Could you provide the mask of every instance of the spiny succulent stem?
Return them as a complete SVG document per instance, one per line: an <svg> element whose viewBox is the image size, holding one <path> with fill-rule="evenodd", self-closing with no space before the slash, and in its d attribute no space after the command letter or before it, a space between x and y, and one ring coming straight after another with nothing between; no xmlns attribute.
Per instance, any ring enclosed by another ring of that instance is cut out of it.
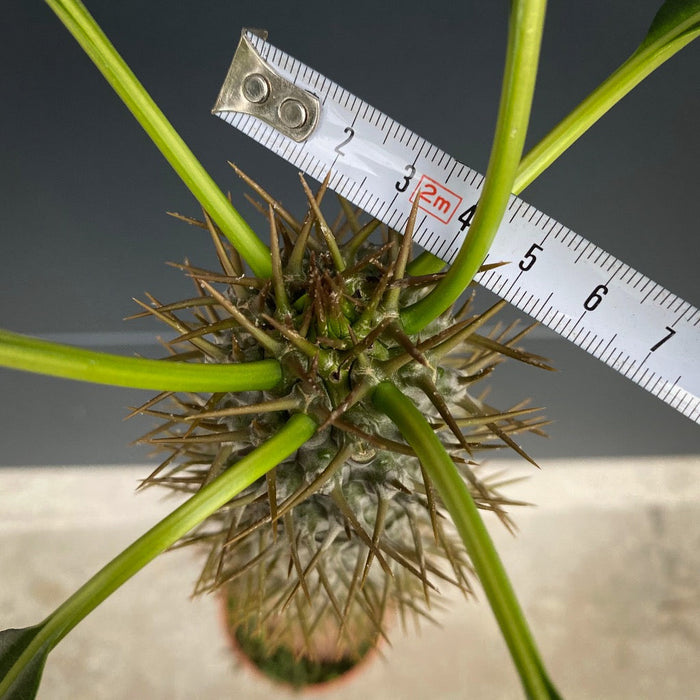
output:
<svg viewBox="0 0 700 700"><path fill-rule="evenodd" d="M337 271L341 272L347 267L336 241L333 233L327 223L320 209L319 205L309 187L302 173L299 173L301 183L308 200L314 212L316 219ZM324 180L326 187L330 176L330 171Z"/></svg>

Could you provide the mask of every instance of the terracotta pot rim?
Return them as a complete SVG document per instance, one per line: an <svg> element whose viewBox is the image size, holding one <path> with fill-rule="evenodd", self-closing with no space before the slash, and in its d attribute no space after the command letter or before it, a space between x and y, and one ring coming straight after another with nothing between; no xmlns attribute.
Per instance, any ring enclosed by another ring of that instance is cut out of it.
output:
<svg viewBox="0 0 700 700"><path fill-rule="evenodd" d="M328 680L298 686L267 674L258 666L242 648L233 628L228 624L228 599L225 586L218 594L220 616L228 640L233 653L245 668L254 675L277 687L282 686L297 692L302 691L306 694L323 694L332 691L338 687L349 682L369 663L377 656L381 654L382 636L378 634L374 645L351 667L346 671L335 677Z"/></svg>

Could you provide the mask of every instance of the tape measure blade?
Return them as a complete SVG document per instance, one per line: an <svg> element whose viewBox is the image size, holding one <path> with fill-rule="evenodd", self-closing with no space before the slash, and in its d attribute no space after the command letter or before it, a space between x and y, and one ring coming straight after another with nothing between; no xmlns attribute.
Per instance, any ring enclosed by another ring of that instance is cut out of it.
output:
<svg viewBox="0 0 700 700"><path fill-rule="evenodd" d="M644 388L695 422L700 424L700 311L516 196L512 196L503 222L487 260L511 263L477 276L478 282ZM457 253L466 233L483 184L483 176L314 70L257 36L248 35L260 56L284 78L315 94L321 102L321 115L313 134L303 142L295 142L251 115L221 112L220 117L320 182L330 170L330 188L395 230L404 229L414 197L420 188L421 217L417 220L414 237L418 244L449 263Z"/></svg>

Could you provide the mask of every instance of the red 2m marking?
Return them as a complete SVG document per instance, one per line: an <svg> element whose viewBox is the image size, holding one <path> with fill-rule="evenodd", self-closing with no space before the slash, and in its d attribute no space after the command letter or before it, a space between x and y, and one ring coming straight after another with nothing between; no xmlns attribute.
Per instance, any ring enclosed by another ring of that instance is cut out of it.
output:
<svg viewBox="0 0 700 700"><path fill-rule="evenodd" d="M435 180L426 175L422 175L416 187L410 197L410 202L413 202L418 191L420 190L420 199L419 208L425 211L445 224L449 223L455 212L462 202L462 197L453 192Z"/></svg>

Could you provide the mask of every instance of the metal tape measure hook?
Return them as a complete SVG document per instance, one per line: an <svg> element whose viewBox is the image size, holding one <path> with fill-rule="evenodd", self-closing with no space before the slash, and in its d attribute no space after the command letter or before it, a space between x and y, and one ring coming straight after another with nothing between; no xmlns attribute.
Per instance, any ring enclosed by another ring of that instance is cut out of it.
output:
<svg viewBox="0 0 700 700"><path fill-rule="evenodd" d="M236 52L222 87L212 111L214 115L229 112L237 112L251 115L262 120L281 133L297 142L305 141L314 130L319 121L320 105L318 98L281 76L262 59L245 34L251 30L243 29ZM267 32L256 30L255 33L266 39Z"/></svg>

